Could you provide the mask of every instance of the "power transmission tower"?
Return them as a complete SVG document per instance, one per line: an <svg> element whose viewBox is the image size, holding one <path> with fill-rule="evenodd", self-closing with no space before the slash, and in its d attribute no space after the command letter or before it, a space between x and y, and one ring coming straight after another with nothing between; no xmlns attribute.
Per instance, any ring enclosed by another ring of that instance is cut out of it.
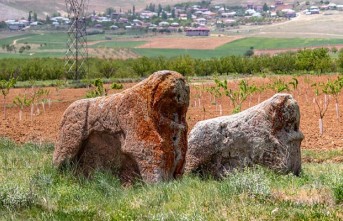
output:
<svg viewBox="0 0 343 221"><path fill-rule="evenodd" d="M87 46L86 31L86 21L85 16L88 5L88 0L65 0L67 10L70 21L70 26L68 30L67 50L65 56L65 67L67 74L72 75L75 80L79 80L88 70L88 66L87 62L88 56Z"/></svg>

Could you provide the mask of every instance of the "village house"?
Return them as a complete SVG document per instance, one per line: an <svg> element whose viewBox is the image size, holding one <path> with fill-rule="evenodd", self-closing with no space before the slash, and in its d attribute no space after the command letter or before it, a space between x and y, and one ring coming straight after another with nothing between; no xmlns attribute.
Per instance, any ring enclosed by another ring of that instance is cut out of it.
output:
<svg viewBox="0 0 343 221"><path fill-rule="evenodd" d="M202 27L198 27L200 28L189 28L185 30L186 34L186 36L209 36L210 30L208 28Z"/></svg>
<svg viewBox="0 0 343 221"><path fill-rule="evenodd" d="M187 20L187 14L179 14L179 19L182 20Z"/></svg>
<svg viewBox="0 0 343 221"><path fill-rule="evenodd" d="M224 13L221 13L221 17L224 18L230 18L235 17L237 13L235 12L228 12Z"/></svg>
<svg viewBox="0 0 343 221"><path fill-rule="evenodd" d="M309 12L310 10L311 14L319 14L320 12L320 10L318 6L311 6Z"/></svg>
<svg viewBox="0 0 343 221"><path fill-rule="evenodd" d="M195 20L197 24L202 25L206 25L207 24L207 20L204 18L198 18Z"/></svg>
<svg viewBox="0 0 343 221"><path fill-rule="evenodd" d="M144 12L140 13L140 18L145 19L149 19L155 16L157 17L158 15L158 13L149 11L142 11Z"/></svg>

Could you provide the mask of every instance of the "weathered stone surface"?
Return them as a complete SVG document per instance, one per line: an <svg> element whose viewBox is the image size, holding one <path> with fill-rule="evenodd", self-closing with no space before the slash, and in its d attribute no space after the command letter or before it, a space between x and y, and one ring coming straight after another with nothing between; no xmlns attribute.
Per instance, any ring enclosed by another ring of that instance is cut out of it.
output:
<svg viewBox="0 0 343 221"><path fill-rule="evenodd" d="M185 168L186 172L192 172L209 175L216 177L220 177L235 168L240 168L256 164L268 167L279 172L285 173L292 172L297 175L301 169L301 163L300 146L304 136L299 130L300 116L299 106L290 94L276 94L271 98L249 109L235 115L220 117L199 122L195 126L190 133L188 143L188 150L186 156L186 163Z"/></svg>
<svg viewBox="0 0 343 221"><path fill-rule="evenodd" d="M110 169L119 175L124 182L140 179L146 182L151 183L173 179L183 174L187 144L187 131L186 114L189 103L189 87L180 73L169 71L161 71L153 74L148 78L135 86L120 93L105 97L79 100L70 105L63 115L59 135L53 157L53 162L56 167L61 167L68 164L76 164L77 170L87 175L95 169Z"/></svg>

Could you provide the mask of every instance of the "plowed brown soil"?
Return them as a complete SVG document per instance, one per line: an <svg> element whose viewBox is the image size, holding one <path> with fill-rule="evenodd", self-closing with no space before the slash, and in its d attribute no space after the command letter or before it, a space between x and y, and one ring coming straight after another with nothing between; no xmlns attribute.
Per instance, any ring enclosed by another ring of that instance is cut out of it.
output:
<svg viewBox="0 0 343 221"><path fill-rule="evenodd" d="M40 113L35 115L31 122L30 113L30 108L24 109L23 119L19 122L19 109L12 104L14 97L19 94L29 93L31 89L12 89L9 95L7 105L8 118L5 121L1 112L0 137L7 137L19 142L25 142L29 141L38 142L45 142L43 141L55 142L58 132L59 123L64 111L73 101L84 98L88 89L62 89L57 92L55 88L46 88L50 90L50 96L53 102L50 108L46 104L46 110L44 113L41 105L39 105ZM299 77L299 87L295 92L290 92L299 103L301 114L301 130L306 137L302 143L302 148L323 150L332 149L338 149L343 151L343 117L341 113L339 119L336 118L335 103L333 97L329 98L329 104L327 112L324 118L324 134L320 136L319 131L318 122L319 116L315 113L313 99L315 95L310 85L314 82L325 82L329 77L327 76L311 76L305 82L305 77ZM219 116L220 112L219 104L222 104L222 115L228 115L232 113L232 108L227 97L223 96L215 101L213 96L206 90L213 85L212 81L200 83L191 83L191 99L187 119L190 131L198 121ZM259 94L255 94L249 98L243 106L243 110L256 104L260 101L270 98L275 92L269 89L261 94L259 99ZM274 78L250 78L248 81L257 85L272 82ZM229 87L235 88L239 80L229 81ZM343 95L339 96L340 107L343 112ZM109 94L117 93L119 90L110 90ZM129 88L133 84L127 84L124 88ZM323 99L322 95L317 99ZM337 76L330 76L331 79Z"/></svg>
<svg viewBox="0 0 343 221"><path fill-rule="evenodd" d="M145 38L141 38L138 40L142 41L146 41L148 42L136 48L154 48L175 49L194 49L201 50L210 49L214 49L225 44L236 40L241 38L243 38L238 36L234 37L224 36L199 37L198 37L189 37L181 36L177 38L173 37L163 37Z"/></svg>

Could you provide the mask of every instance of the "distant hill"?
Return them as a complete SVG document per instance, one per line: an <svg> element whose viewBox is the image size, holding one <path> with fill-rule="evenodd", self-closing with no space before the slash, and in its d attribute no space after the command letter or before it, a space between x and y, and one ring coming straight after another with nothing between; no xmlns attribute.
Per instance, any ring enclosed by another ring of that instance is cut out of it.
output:
<svg viewBox="0 0 343 221"><path fill-rule="evenodd" d="M0 20L13 19L18 19L22 17L27 18L29 11L35 11L39 17L44 18L47 14L51 15L52 13L59 12L64 15L65 11L65 0L0 0ZM131 9L134 4L137 11L145 8L147 4L153 3L158 4L166 5L167 4L174 4L182 2L196 2L200 0L150 0L146 1L140 0L89 0L89 4L88 11L93 11L102 12L107 8L112 7L117 10L121 9L126 10Z"/></svg>
<svg viewBox="0 0 343 221"><path fill-rule="evenodd" d="M35 11L39 17L44 18L47 14L51 15L55 12L65 13L65 0L0 0L0 21L9 19L13 19L28 18L28 11ZM137 10L144 9L146 5L150 4L150 3L166 5L167 4L173 5L177 3L184 2L200 2L201 0L135 0L89 0L89 6L88 11L94 11L101 12L110 7L119 10L120 8L126 11L131 8L134 4ZM227 5L240 5L245 4L248 2L252 2L256 4L262 4L265 2L269 4L273 4L276 0L212 0L212 4L221 4L223 3ZM334 3L339 4L343 4L343 0L333 0ZM292 3L297 2L296 0L284 0L285 3Z"/></svg>

